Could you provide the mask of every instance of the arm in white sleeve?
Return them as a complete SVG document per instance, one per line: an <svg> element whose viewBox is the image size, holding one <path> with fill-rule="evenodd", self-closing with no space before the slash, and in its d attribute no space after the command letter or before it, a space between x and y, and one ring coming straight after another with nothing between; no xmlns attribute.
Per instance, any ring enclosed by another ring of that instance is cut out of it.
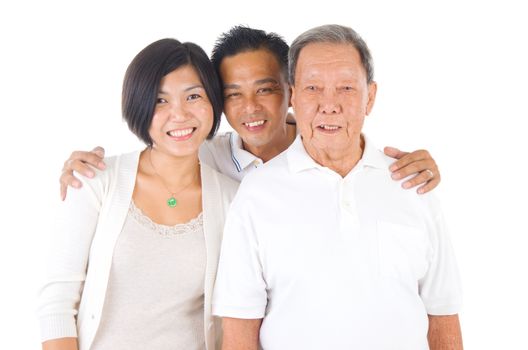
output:
<svg viewBox="0 0 528 350"><path fill-rule="evenodd" d="M71 192L67 199L60 203L54 226L50 231L48 240L49 246L47 257L45 281L38 294L38 309L37 314L40 324L42 341L66 337L77 337L76 316L88 265L91 244L98 220L104 190L101 173L93 179L88 179L78 176L83 182L82 188Z"/></svg>
<svg viewBox="0 0 528 350"><path fill-rule="evenodd" d="M419 282L420 294L429 315L453 315L458 313L462 304L462 295L460 278L454 251L450 239L446 223L442 213L441 208L436 198L431 197L429 203L432 215L432 219L428 227L430 243L432 247L432 251L428 270L426 274Z"/></svg>
<svg viewBox="0 0 528 350"><path fill-rule="evenodd" d="M257 234L251 222L251 215L245 202L244 197L245 187L237 194L228 214L224 231L218 271L213 298L213 314L223 317L250 319L263 318L267 302L267 296L266 283L264 278Z"/></svg>

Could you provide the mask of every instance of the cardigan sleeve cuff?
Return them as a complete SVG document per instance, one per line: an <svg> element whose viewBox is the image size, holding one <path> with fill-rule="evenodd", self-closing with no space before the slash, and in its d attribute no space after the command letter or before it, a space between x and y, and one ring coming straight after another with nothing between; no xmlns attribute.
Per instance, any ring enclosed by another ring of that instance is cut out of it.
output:
<svg viewBox="0 0 528 350"><path fill-rule="evenodd" d="M54 339L69 337L77 337L77 333L75 317L73 315L65 314L54 314L40 317L41 339L42 342L49 340Z"/></svg>

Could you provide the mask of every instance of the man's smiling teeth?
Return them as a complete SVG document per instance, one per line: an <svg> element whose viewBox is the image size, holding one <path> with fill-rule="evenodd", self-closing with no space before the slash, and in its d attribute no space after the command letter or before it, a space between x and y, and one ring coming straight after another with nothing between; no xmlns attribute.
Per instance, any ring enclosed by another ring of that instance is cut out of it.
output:
<svg viewBox="0 0 528 350"><path fill-rule="evenodd" d="M254 127L258 126L263 125L265 121L264 120L260 120L258 121L251 122L247 123L243 123L248 127Z"/></svg>
<svg viewBox="0 0 528 350"><path fill-rule="evenodd" d="M326 130L336 130L340 128L339 126L329 125L320 125L319 127Z"/></svg>
<svg viewBox="0 0 528 350"><path fill-rule="evenodd" d="M193 132L193 128L190 128L186 129L182 129L169 131L168 134L173 137L180 137L188 135L192 133Z"/></svg>

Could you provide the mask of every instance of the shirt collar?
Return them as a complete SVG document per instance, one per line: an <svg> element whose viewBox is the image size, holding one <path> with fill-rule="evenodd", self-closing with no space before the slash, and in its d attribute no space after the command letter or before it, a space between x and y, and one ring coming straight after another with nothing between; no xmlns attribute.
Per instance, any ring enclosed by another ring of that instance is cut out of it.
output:
<svg viewBox="0 0 528 350"><path fill-rule="evenodd" d="M250 165L256 162L261 163L261 159L249 152L244 149L241 137L236 133L232 132L230 136L230 142L231 158L238 172L240 172Z"/></svg>
<svg viewBox="0 0 528 350"><path fill-rule="evenodd" d="M301 172L301 171L315 168L324 169L324 167L314 161L307 152L302 142L301 136L299 134L287 151L287 158L290 171L295 172ZM383 169L387 168L389 164L386 158L382 152L375 148L371 141L364 135L363 135L365 142L362 158L354 168L359 170L368 167Z"/></svg>
<svg viewBox="0 0 528 350"><path fill-rule="evenodd" d="M375 146L375 145L366 135L362 134L365 141L365 147L363 152L362 161L364 166L379 169L388 169L389 165L391 162L387 156Z"/></svg>

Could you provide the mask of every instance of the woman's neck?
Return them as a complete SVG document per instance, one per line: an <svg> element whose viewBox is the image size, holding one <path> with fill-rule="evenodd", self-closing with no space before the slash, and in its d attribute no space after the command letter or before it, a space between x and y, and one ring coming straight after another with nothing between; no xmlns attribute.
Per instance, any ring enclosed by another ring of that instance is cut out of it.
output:
<svg viewBox="0 0 528 350"><path fill-rule="evenodd" d="M141 155L142 170L149 175L156 175L162 178L166 185L175 188L179 187L183 183L187 184L193 182L200 183L200 169L198 155L197 153L188 156L180 157L172 155L156 148L148 147Z"/></svg>

